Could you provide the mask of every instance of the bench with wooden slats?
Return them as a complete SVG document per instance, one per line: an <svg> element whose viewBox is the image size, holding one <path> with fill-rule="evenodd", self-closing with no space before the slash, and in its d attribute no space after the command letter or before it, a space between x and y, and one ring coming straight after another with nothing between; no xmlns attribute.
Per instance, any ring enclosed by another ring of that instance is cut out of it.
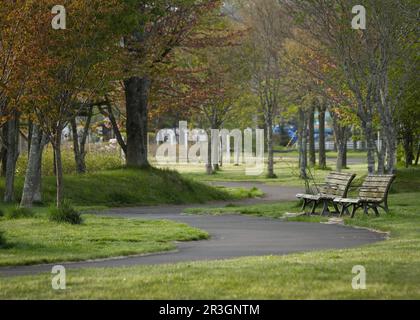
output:
<svg viewBox="0 0 420 320"><path fill-rule="evenodd" d="M336 212L339 212L338 208L333 201L334 199L339 198L346 198L350 185L356 175L351 173L334 172L330 172L326 178L324 184L319 187L316 194L297 194L296 197L304 201L302 211L310 204L312 204L311 214L314 214L317 207L319 203L323 202L323 209L322 214L325 214L329 212L328 206L330 203L334 205Z"/></svg>
<svg viewBox="0 0 420 320"><path fill-rule="evenodd" d="M388 202L388 194L392 184L395 179L395 175L368 175L359 190L359 194L358 198L346 198L344 197L335 199L333 202L342 206L340 216L347 212L350 207L352 207L351 217L353 218L356 212L360 208L364 208L364 213L368 214L369 209L371 209L379 216L379 212L378 208L382 208L385 212L389 213Z"/></svg>

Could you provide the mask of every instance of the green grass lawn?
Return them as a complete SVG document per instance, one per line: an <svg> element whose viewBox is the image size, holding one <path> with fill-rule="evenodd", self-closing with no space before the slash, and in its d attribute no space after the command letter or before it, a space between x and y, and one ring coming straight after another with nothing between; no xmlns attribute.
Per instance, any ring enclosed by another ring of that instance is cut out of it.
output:
<svg viewBox="0 0 420 320"><path fill-rule="evenodd" d="M70 261L137 254L170 250L175 248L172 241L178 241L202 239L208 237L207 233L182 224L166 221L143 221L139 220L103 218L84 214L84 223L80 225L59 224L49 221L46 216L48 204L53 203L55 196L55 177L45 177L43 181L44 205L34 207L35 218L9 220L4 217L0 219L0 231L7 242L7 246L0 249L0 266ZM116 169L79 175L65 175L65 196L78 210L101 209L116 206L198 203L214 200L231 200L262 195L258 189L226 188L216 188L184 177L173 171L153 169L147 170L123 169ZM0 203L0 213L7 213L17 205ZM24 177L17 176L16 191L19 199ZM4 186L4 180L0 180L0 195Z"/></svg>
<svg viewBox="0 0 420 320"><path fill-rule="evenodd" d="M124 166L125 162L122 156L121 151L117 149L107 150L109 143L103 143L87 144L87 152L85 160L86 162L86 168L89 173L99 172L105 170L117 169ZM64 174L76 174L76 165L74 157L74 152L72 148L72 142L62 145L62 154L63 170ZM51 145L47 145L44 150L42 160L42 176L54 176L54 157ZM20 176L24 176L26 171L28 160L27 154L23 154L18 158L16 172Z"/></svg>
<svg viewBox="0 0 420 320"><path fill-rule="evenodd" d="M107 299L317 299L420 299L420 209L419 204L420 192L393 193L390 197L391 214L378 217L371 215L367 217L359 212L355 219L345 219L345 224L390 232L389 240L351 249L322 251L278 256L248 257L230 260L197 262L152 266L142 266L122 268L71 270L67 271L67 290L57 291L51 289L51 274L45 274L12 278L0 278L0 299L90 299L94 298ZM291 202L273 205L273 207L250 207L250 211L243 213L275 216L281 216L281 212L297 210L296 203ZM353 290L351 284L353 275L352 268L356 265L364 265L367 273L367 290Z"/></svg>
<svg viewBox="0 0 420 320"><path fill-rule="evenodd" d="M278 178L270 179L266 178L266 171L260 175L256 176L250 176L245 174L245 165L236 166L232 164L226 164L222 166L220 171L212 175L207 175L202 166L193 166L177 165L168 167L168 168L178 170L184 177L200 181L226 181L230 182L235 181L263 182L264 183L279 185L300 186L302 185L302 181L299 177L299 172L297 158L286 155L278 155L276 154L274 158L275 162L274 171ZM311 168L310 173L317 182L322 182L330 171L335 168L335 162L327 161L328 170L322 170L315 168ZM367 165L362 163L360 164L352 164L343 172L354 172L359 175L365 175L367 171Z"/></svg>
<svg viewBox="0 0 420 320"><path fill-rule="evenodd" d="M208 237L207 233L184 224L165 220L156 220L152 221L135 219L115 218L90 215L83 215L84 222L80 225L61 224L49 221L45 215L40 214L36 217L30 218L9 220L5 218L0 218L0 230L4 230L4 236L7 242L0 250L0 266L37 264L54 262L73 261L156 252L175 249L174 241L187 241L204 239Z"/></svg>
<svg viewBox="0 0 420 320"><path fill-rule="evenodd" d="M285 212L300 212L300 202L296 201L284 201L286 202L272 203L268 204L248 205L245 206L228 204L224 207L200 208L190 208L183 210L187 214L208 214L212 215L235 214L242 214L258 216L262 216L276 218L281 218Z"/></svg>
<svg viewBox="0 0 420 320"><path fill-rule="evenodd" d="M254 195L249 190L239 189L216 188L182 176L175 171L154 169L143 170L135 169L115 169L79 175L65 174L64 181L65 198L71 201L76 206L97 206L110 207L125 206L171 204L200 203L215 200L221 200L238 199ZM46 175L43 179L43 198L45 205L55 202L55 177ZM24 177L18 176L16 180L16 199L20 200ZM0 194L4 193L4 180L3 177L0 181Z"/></svg>
<svg viewBox="0 0 420 320"><path fill-rule="evenodd" d="M290 156L298 157L299 156L299 152L296 148L292 148L292 149L280 146L275 146L273 150L277 153L284 154ZM366 159L366 151L354 150L348 150L347 153L347 158L350 159ZM326 154L327 158L337 158L337 156L338 152L334 151L326 151ZM318 151L316 155L317 160L319 157Z"/></svg>
<svg viewBox="0 0 420 320"><path fill-rule="evenodd" d="M187 214L210 215L239 214L249 215L262 217L281 218L288 221L317 222L327 222L329 218L328 217L316 215L312 216L295 216L285 217L284 213L300 213L301 209L301 204L297 201L284 201L284 202L265 204L243 206L230 204L224 207L208 208L191 208L185 209L184 213Z"/></svg>

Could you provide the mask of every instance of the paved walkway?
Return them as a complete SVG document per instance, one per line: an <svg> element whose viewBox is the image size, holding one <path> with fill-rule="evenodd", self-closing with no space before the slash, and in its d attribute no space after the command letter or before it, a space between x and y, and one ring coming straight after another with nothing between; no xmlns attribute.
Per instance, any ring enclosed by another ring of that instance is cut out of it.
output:
<svg viewBox="0 0 420 320"><path fill-rule="evenodd" d="M115 267L150 264L172 263L186 261L224 259L247 256L272 255L280 255L297 252L327 249L354 247L383 240L385 235L362 229L356 229L338 225L330 225L313 223L287 222L277 219L238 215L209 216L205 215L182 215L183 209L190 207L197 207L197 204L187 206L167 206L132 208L125 209L121 208L109 210L100 214L112 216L147 219L165 219L179 221L207 231L211 236L210 240L183 242L177 242L177 251L138 256L69 263L62 264L69 269L95 267ZM236 203L245 204L268 203L273 201L286 200L294 200L295 194L301 191L297 188L283 187L241 182L242 183L217 183L226 186L238 186L249 187L256 186L264 191L267 195L262 199L247 199ZM12 276L45 272L51 272L52 264L46 265L24 266L0 268L0 275ZM226 203L211 203L205 206L219 206Z"/></svg>

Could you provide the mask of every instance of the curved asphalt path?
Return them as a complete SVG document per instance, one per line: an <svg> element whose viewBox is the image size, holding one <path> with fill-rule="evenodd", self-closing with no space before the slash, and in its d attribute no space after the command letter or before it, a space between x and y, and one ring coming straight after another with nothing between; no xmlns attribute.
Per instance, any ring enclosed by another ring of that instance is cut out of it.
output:
<svg viewBox="0 0 420 320"><path fill-rule="evenodd" d="M183 242L176 242L177 250L171 252L87 261L66 263L61 263L68 269L96 267L115 267L150 264L174 263L184 261L190 261L224 259L247 256L274 255L281 255L296 252L330 249L350 248L382 240L386 235L362 229L358 229L337 225L296 222L287 222L280 219L276 219L239 215L212 216L208 215L182 215L183 209L190 207L197 207L201 205L166 206L131 208L118 208L99 213L100 215L114 216L138 219L165 219L179 221L207 231L211 236L210 240ZM216 184L234 187L240 186L249 188L255 186L264 191L266 195L263 199L249 199L233 202L242 205L272 202L286 200L295 200L296 193L300 192L300 188L274 186L248 182L233 183L228 182ZM0 276L13 276L31 274L51 271L52 266L60 263L29 266L5 267L0 268ZM206 207L226 205L226 202L214 202L200 207Z"/></svg>

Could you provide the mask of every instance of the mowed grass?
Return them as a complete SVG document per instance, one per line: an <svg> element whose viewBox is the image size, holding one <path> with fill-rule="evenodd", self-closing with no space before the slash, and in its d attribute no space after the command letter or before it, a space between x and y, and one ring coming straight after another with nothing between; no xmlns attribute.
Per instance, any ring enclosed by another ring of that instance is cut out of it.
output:
<svg viewBox="0 0 420 320"><path fill-rule="evenodd" d="M5 218L0 218L0 228L4 233L6 244L0 248L0 266L37 264L54 262L73 261L148 253L153 252L171 250L175 248L174 241L187 241L204 239L208 238L208 233L184 224L165 220L148 220L102 217L91 215L83 215L83 223L79 225L62 224L49 221L45 215L38 213L37 217L33 218L9 220Z"/></svg>
<svg viewBox="0 0 420 320"><path fill-rule="evenodd" d="M289 212L300 212L300 204L297 200L293 202L289 201L274 203L267 204L249 205L244 206L229 204L224 207L198 208L189 208L184 210L184 213L189 214L217 215L232 214L244 214L249 215L270 217L275 218L279 218L283 217L284 213Z"/></svg>
<svg viewBox="0 0 420 320"><path fill-rule="evenodd" d="M420 192L400 193L398 189L390 197L391 214L376 217L372 215L364 216L360 211L354 219L345 218L346 225L364 227L389 232L389 240L351 249L322 251L279 256L247 257L229 260L195 262L153 266L142 266L122 268L73 270L67 271L67 290L58 291L51 289L51 274L45 274L12 278L0 278L0 298L5 299L204 299L420 299L420 208L419 204ZM272 217L277 210L279 218L285 211L297 209L295 202L278 204L267 211L268 206L253 206L248 213L262 215L265 211ZM352 268L357 264L366 267L366 290L353 290L352 285ZM415 180L419 171L406 176ZM315 221L304 217L303 221Z"/></svg>
<svg viewBox="0 0 420 320"><path fill-rule="evenodd" d="M44 177L43 182L44 204L33 209L36 214L34 218L8 220L4 217L0 219L0 231L7 244L0 247L0 266L11 265L21 265L81 260L138 254L170 250L176 248L171 241L187 241L207 238L208 234L183 224L167 221L149 221L106 218L90 215L83 215L84 223L76 226L51 222L47 218L48 205L55 202L55 177ZM79 210L102 209L110 207L123 206L198 203L215 200L232 200L262 195L258 189L226 188L217 188L183 177L174 171L154 169L143 170L129 169L115 169L79 175L65 175L65 197ZM9 213L17 204L0 204L0 213ZM22 188L23 177L17 176L16 193L19 199ZM0 180L0 195L4 186L4 180Z"/></svg>
<svg viewBox="0 0 420 320"><path fill-rule="evenodd" d="M266 167L261 175L246 175L246 169L245 165L236 166L232 164L224 164L219 171L212 175L207 175L204 170L203 166L185 165L180 164L163 167L161 168L171 169L179 171L184 177L193 179L199 181L225 181L260 182L277 185L290 186L302 186L302 181L299 177L299 173L297 157L287 154L275 154L274 161L274 172L277 177L273 179L267 179ZM328 168L324 170L316 168L310 168L309 175L318 183L323 182L326 176L330 171L335 169L335 161L327 161ZM348 166L343 172L353 172L361 176L366 174L367 170L367 165L363 163L355 163Z"/></svg>
<svg viewBox="0 0 420 320"><path fill-rule="evenodd" d="M391 196L392 213L378 218L372 216L366 217L360 214L354 220L346 220L347 224L372 228L390 232L390 239L373 244L351 249L322 251L279 256L248 257L221 261L208 261L152 266L142 266L122 268L73 270L67 271L67 290L58 291L51 288L51 274L0 279L0 298L5 299L420 299L420 215L418 204L419 193L406 193ZM352 285L352 268L357 264L366 267L366 290L353 290Z"/></svg>
<svg viewBox="0 0 420 320"><path fill-rule="evenodd" d="M297 157L299 156L299 152L296 148L292 148L292 149L280 146L281 147L277 146L274 147L275 155L279 154ZM366 151L356 150L348 150L347 153L347 158L350 159L366 159L367 155ZM338 153L337 151L327 150L326 153L326 157L329 158L337 158ZM318 150L316 153L316 157L318 160L319 156Z"/></svg>
<svg viewBox="0 0 420 320"><path fill-rule="evenodd" d="M110 207L125 206L171 204L200 203L215 200L221 200L238 199L250 196L249 190L239 189L216 188L182 176L177 172L169 170L149 169L145 170L121 168L90 173L83 175L64 175L64 188L65 198L78 206L99 206ZM48 204L55 202L55 177L46 175L43 179L43 203ZM20 200L24 177L18 176L16 180L16 199ZM4 179L0 179L0 194L4 193Z"/></svg>

